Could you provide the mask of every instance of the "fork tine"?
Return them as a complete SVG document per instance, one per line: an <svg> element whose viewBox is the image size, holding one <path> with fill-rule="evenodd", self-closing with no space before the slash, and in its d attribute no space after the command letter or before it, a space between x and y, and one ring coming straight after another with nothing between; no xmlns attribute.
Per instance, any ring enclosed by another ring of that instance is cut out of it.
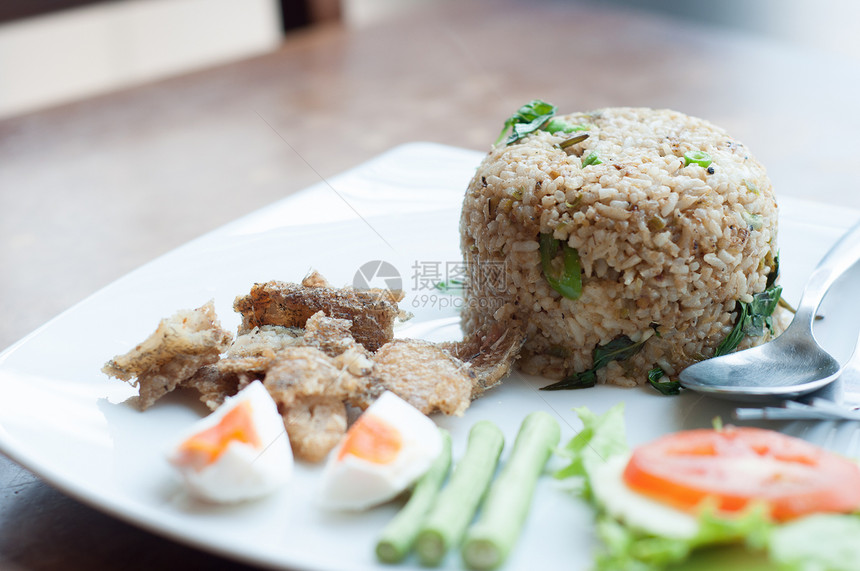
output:
<svg viewBox="0 0 860 571"><path fill-rule="evenodd" d="M751 408L737 408L734 412L734 417L738 420L824 420L843 419L842 414L836 415L831 411L817 408L797 402L795 406Z"/></svg>
<svg viewBox="0 0 860 571"><path fill-rule="evenodd" d="M844 454L851 457L856 458L860 455L860 427L853 423L846 423L853 428L851 429L849 440L845 448Z"/></svg>
<svg viewBox="0 0 860 571"><path fill-rule="evenodd" d="M837 379L834 383L836 395L835 402L854 407L860 405L860 334L858 334L858 339L853 352L848 361L843 366Z"/></svg>

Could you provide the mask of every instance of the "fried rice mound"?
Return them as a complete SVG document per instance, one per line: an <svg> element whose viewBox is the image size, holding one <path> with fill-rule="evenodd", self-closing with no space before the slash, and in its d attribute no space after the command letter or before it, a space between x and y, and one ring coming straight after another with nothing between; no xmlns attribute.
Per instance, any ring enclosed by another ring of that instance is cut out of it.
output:
<svg viewBox="0 0 860 571"><path fill-rule="evenodd" d="M711 123L675 111L640 108L611 108L556 117L570 132L538 130L510 144L498 143L483 160L467 188L461 215L461 247L469 272L462 322L466 335L496 322L523 328L528 336L518 366L525 372L560 380L593 370L595 382L631 386L647 383L647 373L657 367L670 376L696 361L711 357L737 323L739 303L751 304L754 296L772 286L778 274L777 203L764 168L741 143ZM762 343L783 331L788 314L779 306L760 334L745 334L739 349ZM564 296L547 278L547 271L555 280L570 270L568 256L578 256L581 294ZM712 162L706 166L685 160L685 153L706 152ZM629 348L599 363L615 347Z"/></svg>

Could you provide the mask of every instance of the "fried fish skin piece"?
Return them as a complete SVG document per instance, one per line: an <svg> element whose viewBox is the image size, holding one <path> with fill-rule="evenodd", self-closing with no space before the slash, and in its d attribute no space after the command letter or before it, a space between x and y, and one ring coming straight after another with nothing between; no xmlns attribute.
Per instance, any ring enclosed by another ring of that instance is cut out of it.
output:
<svg viewBox="0 0 860 571"><path fill-rule="evenodd" d="M288 347L297 345L302 343L304 332L298 328L289 328L271 325L266 325L261 327L256 327L237 336L226 352L224 359L236 358L257 357L276 353Z"/></svg>
<svg viewBox="0 0 860 571"><path fill-rule="evenodd" d="M359 347L364 348L355 340L350 331L353 325L351 320L328 317L322 310L311 316L306 322L303 340L303 345L317 348L332 357L336 357L349 349Z"/></svg>
<svg viewBox="0 0 860 571"><path fill-rule="evenodd" d="M347 411L346 406L342 401L335 398L315 397L307 397L283 413L283 420L295 457L308 462L321 462L338 443L345 434L347 429Z"/></svg>
<svg viewBox="0 0 860 571"><path fill-rule="evenodd" d="M268 325L268 326L256 327L249 331L238 335L235 341L231 344L226 353L214 366L222 373L227 374L249 375L261 378L278 358L281 352L290 347L302 346L303 342L303 330L296 328L289 328Z"/></svg>
<svg viewBox="0 0 860 571"><path fill-rule="evenodd" d="M217 363L201 367L193 376L182 382L180 386L197 390L200 394L200 399L209 409L214 411L225 401L226 397L234 395L254 380L262 380L267 370L276 359L279 352L288 347L301 344L303 331L297 328L287 328L276 326L263 326L237 336L224 355Z"/></svg>
<svg viewBox="0 0 860 571"><path fill-rule="evenodd" d="M525 334L519 328L510 328L502 324L494 324L476 332L463 341L435 343L412 339L398 339L385 345L373 355L373 368L368 392L351 401L355 406L366 407L385 389L390 390L426 414L440 412L450 415L461 415L474 399L502 381L510 372L525 341Z"/></svg>
<svg viewBox="0 0 860 571"><path fill-rule="evenodd" d="M283 350L264 376L264 385L277 404L282 417L296 458L313 462L321 460L337 443L346 432L347 422L345 402L353 395L366 393L369 381L367 377L360 377L352 374L345 368L341 368L335 360L315 347L296 347Z"/></svg>
<svg viewBox="0 0 860 571"><path fill-rule="evenodd" d="M495 322L476 331L462 341L441 343L437 345L465 363L468 367L468 371L473 380L471 399L476 399L489 389L497 385L510 373L526 340L526 336L522 329L503 323Z"/></svg>
<svg viewBox="0 0 860 571"><path fill-rule="evenodd" d="M350 395L367 389L368 379L354 375L339 366L335 360L316 348L300 346L286 349L278 354L278 358L266 372L264 384L279 405L286 409L308 396L318 397L322 396L346 400Z"/></svg>
<svg viewBox="0 0 860 571"><path fill-rule="evenodd" d="M181 386L196 390L200 395L200 401L213 412L222 405L228 396L233 396L256 378L251 374L246 374L220 371L216 364L206 365L197 370L193 376L182 382Z"/></svg>
<svg viewBox="0 0 860 571"><path fill-rule="evenodd" d="M426 341L411 339L398 339L384 345L373 356L374 367L370 376L373 384L368 396L373 398L386 389L391 391L425 414L440 412L450 415L462 415L471 402L472 380L464 363L436 345ZM361 407L369 406L369 402L362 402Z"/></svg>
<svg viewBox="0 0 860 571"><path fill-rule="evenodd" d="M194 310L180 310L171 317L161 320L156 330L141 343L125 354L116 356L105 364L102 371L106 374L127 382L139 388L137 406L144 411L160 398L194 375L201 367L217 362L232 340L232 335L221 327L214 309L214 301L210 301Z"/></svg>
<svg viewBox="0 0 860 571"><path fill-rule="evenodd" d="M302 280L301 284L305 287L332 287L328 281L321 273L314 269Z"/></svg>
<svg viewBox="0 0 860 571"><path fill-rule="evenodd" d="M321 311L308 318L302 344L306 346L318 348L332 358L339 368L344 369L357 376L367 376L373 371L373 354L353 338L350 332L352 321L328 317Z"/></svg>
<svg viewBox="0 0 860 571"><path fill-rule="evenodd" d="M323 286L308 286L278 281L255 283L248 295L236 297L233 308L242 315L240 333L265 325L278 325L286 327L304 327L309 318L321 310L331 318L350 320L353 324L350 331L354 339L370 351L374 351L393 339L393 329L395 320L403 315L396 304L403 299L404 292L378 289L356 290L352 288L335 288Z"/></svg>

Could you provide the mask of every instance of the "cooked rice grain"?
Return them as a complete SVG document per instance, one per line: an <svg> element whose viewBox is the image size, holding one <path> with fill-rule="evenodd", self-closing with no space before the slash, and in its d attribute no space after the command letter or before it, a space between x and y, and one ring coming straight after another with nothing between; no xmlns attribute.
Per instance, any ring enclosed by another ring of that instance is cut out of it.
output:
<svg viewBox="0 0 860 571"><path fill-rule="evenodd" d="M709 357L734 326L736 300L750 302L753 294L764 290L777 253L777 206L765 168L752 157L745 146L710 123L674 111L637 108L616 108L559 117L569 123L587 126L588 139L564 150L556 146L568 136L539 131L511 145L495 147L481 163L465 194L461 220L461 247L471 275L462 322L467 335L496 320L524 327L528 336L519 367L529 373L559 378L591 368L593 349L623 334L635 341L658 330L635 356L598 370L598 381L628 386L646 383L648 370L658 365L673 375L693 362ZM583 269L581 298L565 299L543 277L538 242L539 234L549 232L578 251ZM685 151L704 150L712 156L713 174L699 165L684 166ZM786 317L780 307L773 316L777 335L784 328ZM581 167L582 159L594 152L603 163ZM770 337L746 338L740 347L763 343ZM504 284L489 277L504 263Z"/></svg>

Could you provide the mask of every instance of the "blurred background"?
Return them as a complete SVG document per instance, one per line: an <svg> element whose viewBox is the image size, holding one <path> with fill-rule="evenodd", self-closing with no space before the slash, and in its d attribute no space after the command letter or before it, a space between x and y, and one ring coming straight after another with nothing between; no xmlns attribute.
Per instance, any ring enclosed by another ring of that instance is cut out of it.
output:
<svg viewBox="0 0 860 571"><path fill-rule="evenodd" d="M439 0L4 0L0 5L0 118L6 117L275 50L287 34L299 33L303 27L338 22L348 27L365 27ZM593 0L592 4L623 7L769 37L781 41L821 50L821 58L832 52L860 60L860 36L856 32L856 23L860 17L860 3L849 0L726 0L719 2L672 0Z"/></svg>

